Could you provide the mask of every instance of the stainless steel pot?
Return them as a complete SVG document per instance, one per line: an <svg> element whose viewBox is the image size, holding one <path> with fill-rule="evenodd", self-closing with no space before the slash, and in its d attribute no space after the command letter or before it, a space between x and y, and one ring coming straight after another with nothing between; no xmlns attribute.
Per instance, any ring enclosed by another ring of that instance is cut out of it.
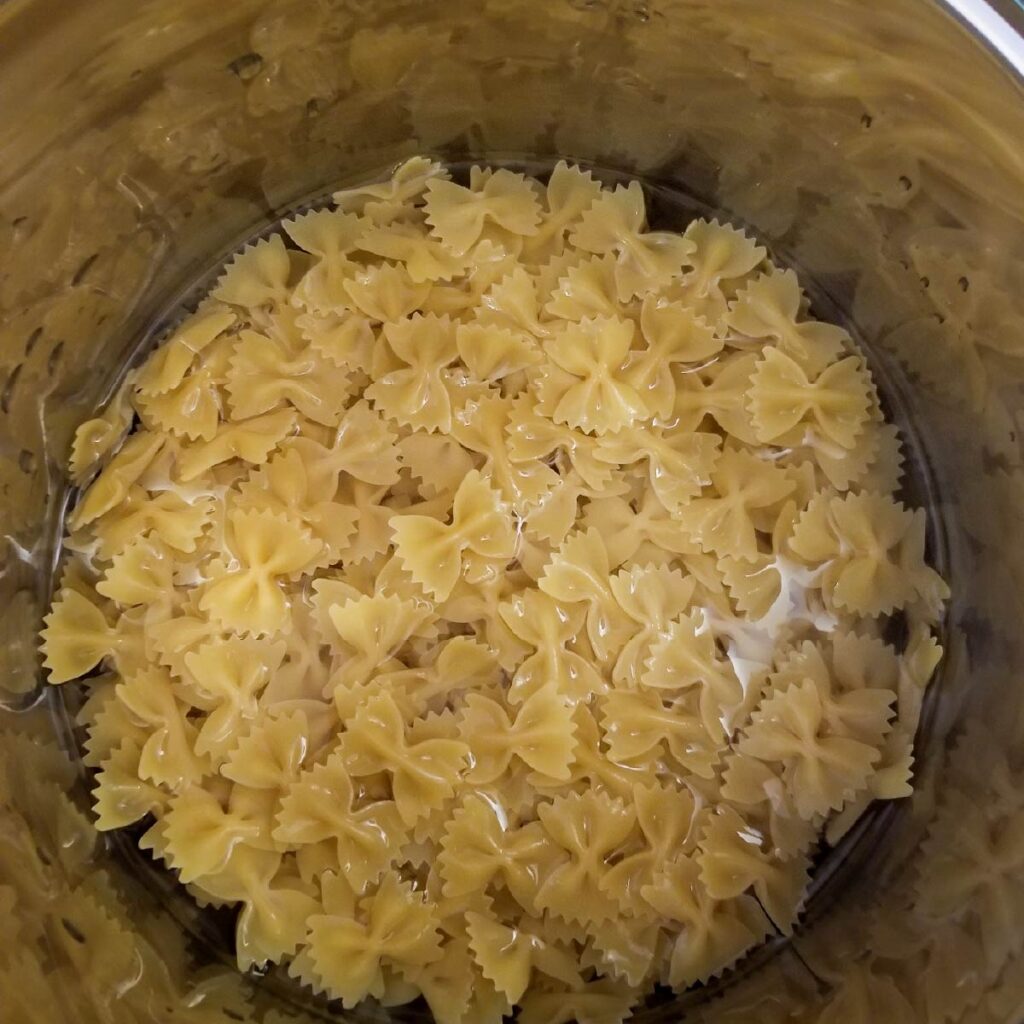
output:
<svg viewBox="0 0 1024 1024"><path fill-rule="evenodd" d="M550 162L563 155L685 195L751 227L810 281L817 302L852 325L886 384L888 402L918 443L914 474L933 517L932 543L954 589L943 641L948 651L916 744L918 791L912 799L871 814L819 868L805 918L794 939L773 941L719 983L639 1012L643 1020L1012 1022L1024 1018L1024 466L1024 92L1024 10L1011 0L990 7L976 0L396 0L94 0L86 5L10 0L0 6L0 590L0 1022L318 1020L330 1011L283 975L244 979L231 967L220 918L195 912L167 876L116 840L101 842L90 828L86 782L75 752L75 697L41 690L36 637L49 596L68 485L63 471L74 427L108 397L128 362L208 267L282 213L345 183L376 178L405 155L425 151L449 160ZM352 1017L417 1016L369 1006Z"/></svg>

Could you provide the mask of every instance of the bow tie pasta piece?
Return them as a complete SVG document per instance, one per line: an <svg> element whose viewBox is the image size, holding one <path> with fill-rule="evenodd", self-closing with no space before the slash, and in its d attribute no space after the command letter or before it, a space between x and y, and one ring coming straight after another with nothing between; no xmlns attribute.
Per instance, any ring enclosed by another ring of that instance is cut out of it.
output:
<svg viewBox="0 0 1024 1024"><path fill-rule="evenodd" d="M800 310L802 297L796 274L791 270L775 270L753 279L740 293L730 307L728 323L736 331L750 338L766 338L774 340L782 351L811 373L819 372L846 350L851 340L846 331L837 326L816 321L795 322Z"/></svg>
<svg viewBox="0 0 1024 1024"><path fill-rule="evenodd" d="M329 684L330 694L339 702L344 695L337 690L365 684L374 672L382 668L431 617L431 606L424 601L403 600L396 594L373 594L347 600L342 604L327 604L327 613L334 631L329 640L345 657Z"/></svg>
<svg viewBox="0 0 1024 1024"><path fill-rule="evenodd" d="M333 312L347 305L346 281L356 267L348 257L355 250L370 225L358 216L338 210L322 209L308 212L281 224L284 229L299 248L315 257L315 263L305 273L294 289L291 300L294 305L302 305L308 310L324 313Z"/></svg>
<svg viewBox="0 0 1024 1024"><path fill-rule="evenodd" d="M553 318L578 322L592 318L611 318L620 315L620 305L617 297L616 274L617 261L613 253L602 256L594 256L567 267L564 275L558 278L552 291L552 296L544 306L544 311Z"/></svg>
<svg viewBox="0 0 1024 1024"><path fill-rule="evenodd" d="M446 704L458 694L491 689L501 681L501 672L494 653L489 647L468 636L454 636L436 647L432 662L376 677L381 685L411 702L417 714L424 714L430 711L441 712Z"/></svg>
<svg viewBox="0 0 1024 1024"><path fill-rule="evenodd" d="M134 739L126 738L101 761L92 792L96 830L108 831L132 825L150 814L163 814L168 796L161 788L142 779L139 771L143 746Z"/></svg>
<svg viewBox="0 0 1024 1024"><path fill-rule="evenodd" d="M569 777L574 746L572 712L571 705L552 688L546 687L537 691L520 705L514 716L498 702L480 694L467 694L464 708L460 714L460 734L472 751L473 763L465 777L468 782L485 784L496 780L507 772L516 757L537 772L550 778L564 780Z"/></svg>
<svg viewBox="0 0 1024 1024"><path fill-rule="evenodd" d="M636 420L646 419L650 414L641 394L628 380L626 365L635 330L631 322L615 318L582 320L579 324L569 324L546 342L546 353L553 363L572 378L554 409L553 420L590 433L605 434L627 427Z"/></svg>
<svg viewBox="0 0 1024 1024"><path fill-rule="evenodd" d="M310 725L304 710L299 708L275 713L265 717L240 739L219 771L223 776L241 785L255 789L284 790L297 780L302 766L310 750Z"/></svg>
<svg viewBox="0 0 1024 1024"><path fill-rule="evenodd" d="M633 625L619 606L610 584L610 571L608 555L602 537L595 529L573 533L552 558L538 584L541 590L557 601L587 604L587 633L595 652L602 662L610 661L633 632Z"/></svg>
<svg viewBox="0 0 1024 1024"><path fill-rule="evenodd" d="M167 440L162 434L143 431L132 435L89 487L69 518L69 524L73 530L85 527L112 510L125 500L131 488L154 460Z"/></svg>
<svg viewBox="0 0 1024 1024"><path fill-rule="evenodd" d="M690 370L675 373L676 390L673 415L680 428L686 430L696 430L703 424L705 417L710 416L726 434L745 444L754 445L759 442L752 418L747 406L753 374L758 365L758 355L754 353L740 353L727 356L720 355L705 371Z"/></svg>
<svg viewBox="0 0 1024 1024"><path fill-rule="evenodd" d="M765 838L732 808L722 806L717 808L703 830L696 859L701 869L700 876L707 892L714 899L730 900L752 889L774 926L784 934L791 934L802 903L808 879L807 858L795 858L785 863L777 863L764 848Z"/></svg>
<svg viewBox="0 0 1024 1024"><path fill-rule="evenodd" d="M641 889L644 898L663 915L678 925L667 972L667 981L677 991L720 974L765 937L770 928L770 922L753 897L744 895L734 900L720 901L710 896L700 879L700 869L692 858L681 858L666 865L652 884Z"/></svg>
<svg viewBox="0 0 1024 1024"><path fill-rule="evenodd" d="M601 882L609 869L607 861L626 841L635 828L636 816L633 808L604 794L588 792L583 794L574 793L543 804L538 809L539 818L546 832L565 853L565 859L550 872L541 884L536 897L536 906L565 921L583 924L608 921L617 914L617 903L601 889Z"/></svg>
<svg viewBox="0 0 1024 1024"><path fill-rule="evenodd" d="M318 560L320 567L336 563L347 550L350 540L356 529L357 508L332 500L337 484L337 477L331 473L312 478L298 449L291 447L277 455L263 467L255 472L239 487L236 501L239 507L258 509L281 515L291 522L308 529L313 538L321 542L322 550ZM313 483L321 484L318 490Z"/></svg>
<svg viewBox="0 0 1024 1024"><path fill-rule="evenodd" d="M585 608L566 609L540 590L527 589L498 606L498 612L509 629L525 643L535 648L535 653L526 658L517 668L508 691L508 702L518 704L544 689L549 689L571 703L589 700L592 695L606 692L607 683L593 665L580 655L566 649L566 645L582 628L586 612Z"/></svg>
<svg viewBox="0 0 1024 1024"><path fill-rule="evenodd" d="M395 548L407 571L438 600L445 600L451 595L462 570L463 552L470 551L488 558L509 560L515 555L516 535L506 506L487 482L476 470L467 475L454 495L451 524L446 524L428 516L404 515L391 519Z"/></svg>
<svg viewBox="0 0 1024 1024"><path fill-rule="evenodd" d="M473 456L452 438L437 434L415 432L399 439L397 445L401 463L418 482L419 494L426 499L435 498L445 493L454 492L460 483L476 466Z"/></svg>
<svg viewBox="0 0 1024 1024"><path fill-rule="evenodd" d="M698 318L684 305L649 296L643 302L640 321L646 349L630 353L623 374L640 396L651 414L665 420L671 419L676 395L676 384L672 369L674 364L697 363L704 362L721 350L724 343L704 321Z"/></svg>
<svg viewBox="0 0 1024 1024"><path fill-rule="evenodd" d="M309 419L330 426L339 422L351 390L349 371L324 360L309 346L302 350L291 349L278 339L245 329L240 335L231 361L226 388L233 421L240 421L290 405Z"/></svg>
<svg viewBox="0 0 1024 1024"><path fill-rule="evenodd" d="M113 653L119 641L117 630L108 620L103 609L89 597L73 589L62 589L53 603L50 613L45 617L41 648L50 683L54 684L63 683L86 674Z"/></svg>
<svg viewBox="0 0 1024 1024"><path fill-rule="evenodd" d="M544 794L551 795L569 790L591 789L604 792L627 801L632 801L634 784L653 781L655 772L655 760L641 756L633 761L617 760L611 756L592 708L580 701L572 712L576 739L568 786L535 774L531 779L533 785Z"/></svg>
<svg viewBox="0 0 1024 1024"><path fill-rule="evenodd" d="M616 684L630 686L636 685L642 674L652 644L667 637L670 625L689 605L694 592L696 580L686 577L678 570L648 565L644 567L634 566L611 577L609 583L620 608L633 620L635 632L622 649L615 664L612 677Z"/></svg>
<svg viewBox="0 0 1024 1024"><path fill-rule="evenodd" d="M652 490L667 511L674 514L711 482L711 473L720 453L722 442L720 437L714 434L684 430L668 431L662 428L649 426L630 426L602 437L595 457L611 465L622 466L646 461Z"/></svg>
<svg viewBox="0 0 1024 1024"><path fill-rule="evenodd" d="M576 956L518 923L515 927L508 926L483 913L468 912L466 918L472 953L484 976L513 1004L518 1003L530 984L531 975L535 972L560 980L573 987L580 982L580 968Z"/></svg>
<svg viewBox="0 0 1024 1024"><path fill-rule="evenodd" d="M384 374L366 389L366 396L382 413L404 426L430 431L450 431L452 414L451 403L445 381L445 368L458 358L454 324L446 317L417 314L410 318L385 325L383 332L391 351L398 360L398 367Z"/></svg>
<svg viewBox="0 0 1024 1024"><path fill-rule="evenodd" d="M433 233L450 252L462 257L483 237L488 225L492 224L514 235L524 236L536 233L540 219L539 203L531 185L519 174L500 169L489 175L479 189L467 188L441 178L434 178L427 182L425 206L427 221Z"/></svg>
<svg viewBox="0 0 1024 1024"><path fill-rule="evenodd" d="M229 310L216 310L212 312L192 316L153 352L139 371L134 382L137 393L146 396L162 395L180 386L192 370L197 356L236 323L237 315Z"/></svg>
<svg viewBox="0 0 1024 1024"><path fill-rule="evenodd" d="M173 575L175 566L171 553L163 544L152 538L143 537L130 544L120 553L114 556L103 578L96 586L97 593L113 601L123 608L137 605L172 604L174 597Z"/></svg>
<svg viewBox="0 0 1024 1024"><path fill-rule="evenodd" d="M626 917L591 928L587 945L580 957L580 962L587 967L593 967L600 976L613 978L622 988L624 996L629 990L626 985L630 986L633 992L654 974L656 958L663 943L661 927L648 913L646 918Z"/></svg>
<svg viewBox="0 0 1024 1024"><path fill-rule="evenodd" d="M552 172L544 191L543 199L544 203L539 229L524 240L523 258L536 264L560 253L565 249L566 235L584 213L602 193L600 183L594 180L592 173L569 165L564 161L559 161Z"/></svg>
<svg viewBox="0 0 1024 1024"><path fill-rule="evenodd" d="M661 695L654 691L617 689L610 692L602 700L602 723L609 754L614 762L629 763L667 752L684 768L702 778L711 778L719 758L722 740L712 736L703 724L699 715L690 710L685 701L678 700L666 707Z"/></svg>
<svg viewBox="0 0 1024 1024"><path fill-rule="evenodd" d="M303 572L320 554L323 545L304 528L284 516L268 512L233 510L228 516L231 528L231 548L239 563L237 568L227 570L207 584L198 607L225 628L243 634L263 636L286 630L289 623L289 605L279 581Z"/></svg>
<svg viewBox="0 0 1024 1024"><path fill-rule="evenodd" d="M236 956L240 970L292 955L305 938L308 918L319 908L316 899L300 887L301 881L282 868L282 854L239 844L233 851L223 871L202 877L194 883L195 889L205 897L223 904L241 903L242 907L236 923Z"/></svg>
<svg viewBox="0 0 1024 1024"><path fill-rule="evenodd" d="M268 837L262 821L225 809L213 794L197 786L191 786L172 799L162 822L168 863L177 870L182 883L188 883L207 875L216 874L224 870L235 847L240 844L255 845L265 849Z"/></svg>
<svg viewBox="0 0 1024 1024"><path fill-rule="evenodd" d="M367 885L377 882L397 858L408 832L392 801L376 801L355 806L356 794L352 781L342 764L343 752L337 751L322 764L315 765L294 783L282 800L273 838L290 846L330 841L336 845L337 862L345 878L357 892L365 891Z"/></svg>
<svg viewBox="0 0 1024 1024"><path fill-rule="evenodd" d="M248 246L237 256L228 265L211 294L222 302L249 310L283 305L287 300L292 267L290 255L280 235L275 235Z"/></svg>
<svg viewBox="0 0 1024 1024"><path fill-rule="evenodd" d="M512 822L500 800L492 800L479 795L470 795L465 798L449 819L442 837L437 862L443 882L443 894L449 900L492 891L497 886L504 886L525 911L532 911L540 879L550 870L563 854L537 821L518 826Z"/></svg>
<svg viewBox="0 0 1024 1024"><path fill-rule="evenodd" d="M917 592L900 563L903 547L911 540L915 519L924 515L911 512L890 497L865 492L841 497L822 494L815 498L797 522L791 543L794 553L809 564L820 567L820 586L827 602L838 608L868 616L887 614L911 601Z"/></svg>
<svg viewBox="0 0 1024 1024"><path fill-rule="evenodd" d="M859 357L850 356L823 369L812 381L802 367L779 349L768 348L751 376L749 405L758 439L763 442L782 445L803 443L805 435L810 431L816 439L835 444L846 450L853 449L868 421L873 392L871 382Z"/></svg>
<svg viewBox="0 0 1024 1024"><path fill-rule="evenodd" d="M767 251L738 229L727 224L699 219L689 225L684 235L695 247L691 259L694 268L669 288L672 297L683 302L721 334L726 325L722 323L729 306L723 282L733 283L746 277L764 261Z"/></svg>
<svg viewBox="0 0 1024 1024"><path fill-rule="evenodd" d="M698 812L693 795L687 790L659 783L645 785L637 783L631 795L635 804L638 824L644 840L642 849L626 856L607 871L601 880L601 889L616 899L623 911L632 916L651 919L653 909L641 896L643 887L654 883L657 873L673 859L690 853L696 847Z"/></svg>
<svg viewBox="0 0 1024 1024"><path fill-rule="evenodd" d="M397 321L410 316L421 309L431 291L431 284L427 282L414 282L404 267L385 263L378 266L361 268L345 281L345 287L349 300L359 312L370 320L382 323Z"/></svg>
<svg viewBox="0 0 1024 1024"><path fill-rule="evenodd" d="M140 753L138 768L140 778L177 791L189 784L199 783L209 771L208 760L195 752L196 732L193 723L186 718L186 707L178 700L170 675L164 670L153 668L134 675L117 685L116 696L137 721L150 731Z"/></svg>
<svg viewBox="0 0 1024 1024"><path fill-rule="evenodd" d="M225 641L204 645L194 652L185 655L185 664L190 676L190 682L209 711L200 729L195 746L197 754L208 755L220 765L234 744L243 724L255 720L258 712L258 696L280 664L286 650L283 643L233 637Z"/></svg>
<svg viewBox="0 0 1024 1024"><path fill-rule="evenodd" d="M617 1024L621 1024L631 1016L637 993L621 979L599 978L591 981L579 981L572 988L552 982L543 987L535 986L522 1000L519 1020L524 1024Z"/></svg>
<svg viewBox="0 0 1024 1024"><path fill-rule="evenodd" d="M112 451L121 447L131 428L134 417L130 397L135 375L129 372L114 398L97 417L80 424L75 430L67 465L69 475L77 486L84 486L91 475L107 458Z"/></svg>
<svg viewBox="0 0 1024 1024"><path fill-rule="evenodd" d="M595 254L614 252L617 258L616 281L618 300L623 302L663 287L679 276L690 261L695 245L689 240L672 232L647 232L644 194L639 182L633 181L627 186L618 185L613 191L605 191L583 215L571 238L573 245Z"/></svg>
<svg viewBox="0 0 1024 1024"><path fill-rule="evenodd" d="M404 267L412 281L417 284L449 281L466 270L468 262L466 257L454 254L434 238L427 235L420 225L394 223L389 226L369 229L363 237L360 244L362 250L389 261L395 261Z"/></svg>
<svg viewBox="0 0 1024 1024"><path fill-rule="evenodd" d="M643 546L653 545L671 554L680 555L694 553L696 546L679 524L672 518L653 492L647 492L639 503L639 507L634 508L627 496L615 495L597 497L588 502L582 513L581 521L584 529L595 529L605 540L611 567L615 568L632 559Z"/></svg>
<svg viewBox="0 0 1024 1024"><path fill-rule="evenodd" d="M492 383L543 362L543 356L533 339L526 335L518 335L509 329L476 323L458 325L456 332L457 347L462 361L476 380Z"/></svg>
<svg viewBox="0 0 1024 1024"><path fill-rule="evenodd" d="M438 162L417 156L409 159L398 166L390 178L385 181L335 192L332 198L338 208L348 212L354 212L376 224L386 224L411 212L422 198L427 183L434 178L449 178L447 170Z"/></svg>
<svg viewBox="0 0 1024 1024"><path fill-rule="evenodd" d="M806 819L840 808L847 797L863 788L881 754L877 747L834 731L826 714L826 704L813 680L808 679L764 700L755 712L738 745L739 752L767 762L781 764L787 789L800 816Z"/></svg>
<svg viewBox="0 0 1024 1024"><path fill-rule="evenodd" d="M767 461L747 452L727 449L720 456L711 472L713 496L693 498L677 510L676 518L704 551L717 555L751 559L758 554L757 530L768 526L767 511L777 507L795 488L795 483L786 472Z"/></svg>
<svg viewBox="0 0 1024 1024"><path fill-rule="evenodd" d="M191 554L195 552L201 537L214 516L215 504L213 498L203 497L187 500L171 489L151 495L141 487L130 488L119 508L113 509L94 523L92 528L98 541L98 550L102 558L109 559L122 552L134 539L147 535L178 553Z"/></svg>
<svg viewBox="0 0 1024 1024"><path fill-rule="evenodd" d="M479 323L507 328L517 333L521 332L540 338L547 336L550 332L550 327L540 321L540 304L536 279L522 267L518 267L491 285L481 298L479 307L476 311Z"/></svg>
<svg viewBox="0 0 1024 1024"><path fill-rule="evenodd" d="M681 617L669 627L668 636L654 646L640 683L643 687L661 691L684 691L694 687L699 688L701 718L709 734L717 741L721 741L730 730L729 724L732 714L741 703L744 695L743 686L730 663L720 658L706 612L697 610Z"/></svg>
<svg viewBox="0 0 1024 1024"><path fill-rule="evenodd" d="M531 506L536 505L549 490L558 484L559 478L553 469L538 460L528 461L513 461L510 449L506 444L506 433L518 404L514 399L491 394L467 403L455 416L452 425L452 435L464 447L486 458L481 472L489 474L505 498L520 515L525 514Z"/></svg>
<svg viewBox="0 0 1024 1024"><path fill-rule="evenodd" d="M196 480L218 465L236 459L255 465L262 465L287 436L294 431L297 421L296 412L290 408L281 410L236 423L224 424L211 440L182 446L176 455L177 470L182 484Z"/></svg>
<svg viewBox="0 0 1024 1024"><path fill-rule="evenodd" d="M328 445L308 437L297 437L290 442L290 446L300 453L313 487L318 492L323 491L328 498L334 497L339 482L345 473L361 482L389 487L398 481L401 460L397 435L389 422L382 417L363 399L348 408Z"/></svg>
<svg viewBox="0 0 1024 1024"><path fill-rule="evenodd" d="M469 756L469 747L462 742L446 739L427 739L417 742L410 741L399 709L390 695L382 694L371 698L357 712L340 738L342 762L352 776L359 777L385 772L391 777L394 800L403 821L410 826L452 796Z"/></svg>
<svg viewBox="0 0 1024 1024"><path fill-rule="evenodd" d="M350 374L368 373L372 370L376 339L376 335L370 320L360 313L343 310L324 313L306 311L295 316L295 327L304 342L308 343L311 352L334 367Z"/></svg>
<svg viewBox="0 0 1024 1024"><path fill-rule="evenodd" d="M309 953L314 967L332 998L341 998L343 1006L351 1008L370 994L381 994L383 984L382 969L386 964L405 969L427 965L441 958L441 937L435 912L422 893L415 892L409 884L400 882L395 874L386 874L375 892L362 898L352 911L315 914L309 920Z"/></svg>

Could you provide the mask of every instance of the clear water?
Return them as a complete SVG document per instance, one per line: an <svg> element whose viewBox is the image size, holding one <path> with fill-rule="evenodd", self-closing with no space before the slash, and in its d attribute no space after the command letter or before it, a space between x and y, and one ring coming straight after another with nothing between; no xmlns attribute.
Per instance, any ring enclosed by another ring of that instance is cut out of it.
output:
<svg viewBox="0 0 1024 1024"><path fill-rule="evenodd" d="M680 997L667 990L656 993L634 1021L677 1020L682 1009L698 1005L788 949L813 977L798 949L810 926L829 912L831 905L871 867L872 872L906 811L905 802L874 803L834 849L822 845L815 858L806 908L794 936L771 936L725 976ZM948 549L941 518L935 468L913 420L911 389L901 373L844 314L843 282L816 280L804 272L789 252L768 247L775 264L795 269L810 300L813 316L846 327L871 369L887 419L900 427L905 457L902 499L908 506L925 508L929 514L928 559L948 579ZM146 826L106 834L105 840L125 870L180 923L199 962L234 963L234 911L199 909L169 871L137 848L137 841ZM215 282L225 262L246 245L279 231L280 220L329 204L330 194L341 188L390 177L391 166L357 182L342 179L283 211L279 219L260 224L214 260L139 338L133 358L110 378L108 395L113 394L127 370L138 363L191 312ZM715 218L757 234L739 218L666 182L640 178L647 197L648 218L652 229L682 231L694 217ZM326 1020L337 1019L333 1006L289 977L283 969L274 966L261 980L261 989L272 999ZM46 691L58 730L70 750L78 750L72 719L80 701L70 686ZM940 678L930 686L915 746L916 767L919 773L938 743L931 730ZM490 162L546 180L554 164L510 157ZM382 1013L391 1020L423 1021L432 1019L422 1002ZM589 165L596 178L610 185L629 182L634 176ZM382 1020L381 1009L371 1005L345 1014L350 1019ZM447 163L456 180L468 180L470 162ZM899 646L904 638L903 625L896 616L891 625L890 641ZM66 508L75 496L69 493Z"/></svg>

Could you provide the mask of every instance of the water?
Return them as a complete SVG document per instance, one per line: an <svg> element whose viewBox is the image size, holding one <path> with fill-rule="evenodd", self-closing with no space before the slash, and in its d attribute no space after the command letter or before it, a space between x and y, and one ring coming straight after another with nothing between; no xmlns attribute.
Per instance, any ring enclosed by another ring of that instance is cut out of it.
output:
<svg viewBox="0 0 1024 1024"><path fill-rule="evenodd" d="M948 544L941 517L936 472L914 420L910 386L897 365L860 333L843 311L850 300L843 281L818 280L805 273L789 251L767 247L775 265L794 269L809 298L811 315L845 328L870 367L887 421L897 424L904 444L904 479L899 497L909 506L928 509L928 561L948 579ZM806 926L824 917L853 882L874 868L906 813L906 802L873 803L834 849L822 845L814 859L811 883L802 923L793 937L771 936L722 979L692 989L681 998L661 990L634 1019L678 1018L680 1009L697 1004L787 949L800 960L799 945ZM199 910L171 873L136 847L144 826L109 834L106 839L115 856L151 898L169 910L186 934L198 959L234 962L233 910ZM280 220L259 225L201 273L140 338L133 357L109 383L112 395L129 367L137 364L193 310L214 284L225 262L244 246L279 231ZM649 178L640 180L647 198L648 217L651 229L680 231L698 217L728 222L757 236L743 221L670 183ZM326 1019L336 1019L326 1004L276 966L260 979L260 987L272 997ZM931 735L936 693L941 687L941 678L930 685L915 745L917 772L927 763L938 741ZM58 730L72 750L75 746L71 722L75 698L70 688L48 688L47 697L56 717ZM328 204L333 191L361 183L342 180L284 211L281 220ZM496 163L546 181L554 164L510 157ZM584 164L602 183L613 185L634 180L632 175ZM394 1020L428 1020L431 1015L416 1005L387 1012ZM894 616L886 638L899 648L906 640L905 622ZM455 180L468 180L470 163L448 163ZM369 1007L353 1015L380 1020L379 1013ZM374 178L363 180L385 180L393 170L389 166Z"/></svg>

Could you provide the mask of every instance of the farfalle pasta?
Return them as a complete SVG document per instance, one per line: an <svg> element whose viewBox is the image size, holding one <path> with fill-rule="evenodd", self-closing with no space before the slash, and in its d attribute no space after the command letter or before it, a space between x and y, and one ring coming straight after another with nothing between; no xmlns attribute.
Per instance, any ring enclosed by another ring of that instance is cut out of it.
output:
<svg viewBox="0 0 1024 1024"><path fill-rule="evenodd" d="M942 655L936 637L949 587L928 561L927 519L898 493L904 463L898 427L886 421L865 358L844 329L813 319L797 278L740 229L717 220L650 226L639 182L605 188L592 173L560 163L543 183L507 169L478 169L457 182L440 163L415 157L385 182L346 190L238 254L196 310L126 380L108 409L79 428L69 470L82 492L69 516L64 566L41 636L45 667L55 685L82 678L91 691L78 716L100 830L132 828L204 906L236 906L239 967L285 962L291 976L351 1008L366 998L397 1006L421 997L443 1024L496 1023L517 1008L522 1022L623 1021L657 984L681 990L719 975L770 934L797 927L816 856L875 800L907 796L924 691Z"/></svg>

